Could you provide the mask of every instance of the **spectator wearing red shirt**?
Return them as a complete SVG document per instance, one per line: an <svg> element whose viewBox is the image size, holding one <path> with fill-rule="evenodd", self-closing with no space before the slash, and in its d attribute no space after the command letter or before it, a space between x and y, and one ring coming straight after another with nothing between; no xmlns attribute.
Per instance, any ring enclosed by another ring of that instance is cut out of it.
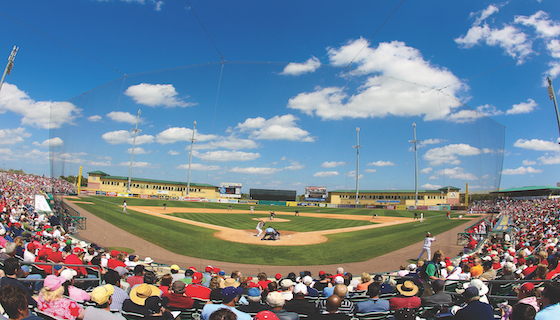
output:
<svg viewBox="0 0 560 320"><path fill-rule="evenodd" d="M162 297L167 297L169 300L168 306L172 308L192 308L194 301L192 298L188 297L184 294L185 292L185 288L186 284L181 281L175 281L169 289L169 293L163 293Z"/></svg>
<svg viewBox="0 0 560 320"><path fill-rule="evenodd" d="M204 300L209 300L210 298L211 289L200 284L203 279L203 274L199 272L195 272L192 277L192 284L186 286L184 294L189 297Z"/></svg>
<svg viewBox="0 0 560 320"><path fill-rule="evenodd" d="M404 308L419 308L421 305L421 299L415 295L417 294L419 290L418 286L415 285L413 281L407 280L403 284L397 285L397 289L400 293L399 296L390 299L389 301L391 310L396 310Z"/></svg>
<svg viewBox="0 0 560 320"><path fill-rule="evenodd" d="M129 276L126 281L129 283L131 288L138 284L140 284L144 283L144 277L143 277L145 269L143 265L136 265L134 269L134 276Z"/></svg>
<svg viewBox="0 0 560 320"><path fill-rule="evenodd" d="M83 265L83 261L81 260L81 256L83 256L85 252L81 248L77 247L76 247L72 249L72 253L66 256L65 260L64 258L64 263L66 264ZM85 268L86 267L77 267L73 266L71 267L67 267L74 270L77 272L77 276L87 276L87 272Z"/></svg>
<svg viewBox="0 0 560 320"><path fill-rule="evenodd" d="M268 288L268 283L269 283L272 281L268 280L266 273L262 272L258 274L258 281L257 283L259 287L262 290L266 290L264 289Z"/></svg>
<svg viewBox="0 0 560 320"><path fill-rule="evenodd" d="M119 266L125 267L126 269L126 265L124 262L124 258L121 262L118 258L120 254L122 253L116 250L112 250L110 253L110 259L108 259L107 263L107 267L113 269Z"/></svg>
<svg viewBox="0 0 560 320"><path fill-rule="evenodd" d="M58 243L53 243L50 248L47 247L47 259L55 263L61 263L65 260L64 259L62 252L59 251L59 247Z"/></svg>

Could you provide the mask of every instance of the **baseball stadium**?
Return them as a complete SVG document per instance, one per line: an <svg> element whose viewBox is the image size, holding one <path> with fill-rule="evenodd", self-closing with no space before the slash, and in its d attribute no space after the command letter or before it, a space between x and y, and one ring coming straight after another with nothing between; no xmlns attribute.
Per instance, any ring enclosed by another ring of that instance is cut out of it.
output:
<svg viewBox="0 0 560 320"><path fill-rule="evenodd" d="M307 6L308 14L284 8L220 2L209 13L206 3L147 0L97 1L68 5L72 22L53 16L63 27L41 27L1 12L16 32L25 35L27 48L14 46L0 84L0 111L6 124L21 123L19 128L0 129L0 155L5 163L0 171L1 249L0 319L126 319L249 320L554 319L560 309L560 186L543 185L556 176L547 169L560 163L553 116L530 117L544 106L532 99L546 90L558 113L552 81L558 74L558 61L544 62L545 50L557 60L560 23L541 10L529 17L518 14L503 30L489 27L506 4L470 9L467 33L445 36L454 45L440 52L426 45L453 24L450 20L423 31L422 40L413 25L395 38L384 33L401 28L392 22L413 21L420 4L362 2L368 9L322 7L336 17ZM26 89L12 72L16 55L31 66L28 54L44 50L32 44L53 41L85 60L70 61L64 72L48 72L54 78ZM486 45L518 60L511 62L478 58L460 51ZM105 47L97 38L118 36L118 43L132 42L125 55L121 45ZM513 46L530 38L543 47L540 52ZM501 84L530 74L538 85ZM510 126L515 116L526 117L527 129ZM547 137L548 141L525 136L524 129ZM507 160L522 163L518 169L503 168ZM510 98L524 87L536 87L530 93ZM97 12L98 20L86 28L80 22L88 20ZM72 32L65 42L56 38L57 32ZM77 48L68 39L91 39ZM546 81L536 63L549 68ZM521 33L522 28L533 28L533 38ZM43 142L38 138L40 129L49 134ZM295 42L303 30L311 33ZM316 14L317 23L306 24Z"/></svg>

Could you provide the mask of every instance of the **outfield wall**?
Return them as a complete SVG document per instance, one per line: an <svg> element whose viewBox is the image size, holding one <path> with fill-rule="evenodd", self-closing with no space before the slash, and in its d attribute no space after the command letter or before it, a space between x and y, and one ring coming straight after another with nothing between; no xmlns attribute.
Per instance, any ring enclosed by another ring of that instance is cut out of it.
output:
<svg viewBox="0 0 560 320"><path fill-rule="evenodd" d="M299 207L332 208L367 209L401 210L414 210L437 211L451 211L451 205L427 206L409 206L397 204L377 205L333 204L329 203L313 202L281 201L251 200L246 200L226 198L210 199L195 197L170 197L163 195L143 195L100 191L96 191L84 189L80 190L81 194L105 196L128 198L150 199L159 200L179 201L198 202L209 202L216 203L237 204L260 205L276 206Z"/></svg>

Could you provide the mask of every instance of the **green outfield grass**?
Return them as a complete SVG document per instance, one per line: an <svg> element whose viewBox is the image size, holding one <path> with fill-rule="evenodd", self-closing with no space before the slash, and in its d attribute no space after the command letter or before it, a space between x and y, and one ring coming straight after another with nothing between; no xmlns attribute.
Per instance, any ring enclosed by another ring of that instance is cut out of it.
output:
<svg viewBox="0 0 560 320"><path fill-rule="evenodd" d="M271 265L310 265L344 263L363 261L394 251L422 240L427 230L437 235L465 222L465 220L447 220L443 212L423 212L426 219L422 224L418 221L380 228L328 235L328 241L320 244L301 246L263 246L228 242L214 237L214 230L176 222L130 210L125 215L120 207L124 199L118 198L96 196L82 199L94 204L76 203L82 208L118 227L175 253L193 257L237 263ZM204 214L195 218L207 223L224 225L221 219L230 218L228 227L240 229L253 229L257 222L250 219L255 215L247 214ZM363 223L358 221L277 215L279 218L300 219L307 224L308 230L301 223L301 229L293 231L306 231L332 229L346 227L345 223ZM200 207L225 209L229 204L207 203L192 203L137 199L127 199L128 206L160 206L166 203L168 207ZM321 213L353 214L364 210L321 208ZM394 215L412 217L414 212L379 210L378 215ZM256 210L292 211L296 208L257 206ZM284 222L274 225L281 230L289 230L282 227L293 222ZM316 213L316 208L299 208L301 213L306 209ZM234 209L241 209L242 205L234 205ZM372 210L367 209L368 215L372 215ZM120 246L117 242L111 246ZM412 257L403 257L403 260ZM191 219L196 220L187 213Z"/></svg>

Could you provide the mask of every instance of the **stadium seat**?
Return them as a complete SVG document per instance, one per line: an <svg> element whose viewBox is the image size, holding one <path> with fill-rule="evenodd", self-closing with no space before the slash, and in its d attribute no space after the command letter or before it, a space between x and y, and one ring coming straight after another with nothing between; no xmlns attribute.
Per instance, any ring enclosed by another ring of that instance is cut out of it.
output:
<svg viewBox="0 0 560 320"><path fill-rule="evenodd" d="M391 311L387 311L385 312L379 312L359 313L355 313L353 318L351 319L366 320L381 320L390 319L392 313Z"/></svg>
<svg viewBox="0 0 560 320"><path fill-rule="evenodd" d="M41 318L47 320L64 320L61 318L55 317L37 309L36 307L34 310L34 313Z"/></svg>

